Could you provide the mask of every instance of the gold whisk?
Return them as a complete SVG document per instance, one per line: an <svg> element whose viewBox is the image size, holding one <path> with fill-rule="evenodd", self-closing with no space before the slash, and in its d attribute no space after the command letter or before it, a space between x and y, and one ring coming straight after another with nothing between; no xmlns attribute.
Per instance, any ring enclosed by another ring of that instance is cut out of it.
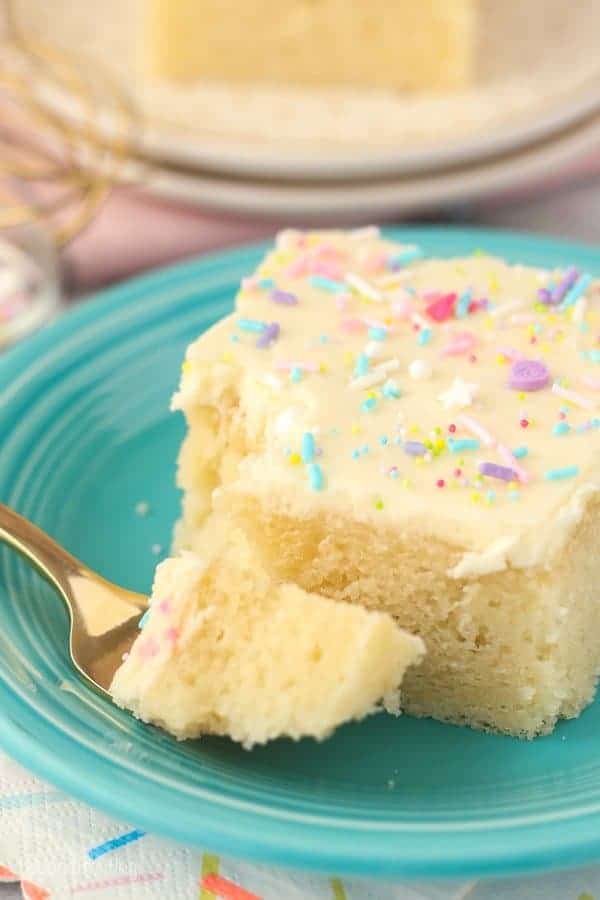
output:
<svg viewBox="0 0 600 900"><path fill-rule="evenodd" d="M42 220L50 229L58 246L63 246L88 225L116 182L124 179L141 126L134 104L124 90L102 66L71 53L67 54L32 33L22 31L9 2L5 7L5 37L0 43L0 228L18 225L34 220Z"/></svg>

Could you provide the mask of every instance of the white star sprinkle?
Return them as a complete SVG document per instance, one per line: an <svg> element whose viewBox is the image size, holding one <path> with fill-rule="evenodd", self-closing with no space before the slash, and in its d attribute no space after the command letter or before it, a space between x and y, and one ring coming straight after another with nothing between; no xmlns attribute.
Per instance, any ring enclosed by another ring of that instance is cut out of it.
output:
<svg viewBox="0 0 600 900"><path fill-rule="evenodd" d="M479 385L465 382L461 377L455 377L450 387L438 396L439 401L441 402L445 409L459 409L469 407L472 403L475 396L479 390Z"/></svg>

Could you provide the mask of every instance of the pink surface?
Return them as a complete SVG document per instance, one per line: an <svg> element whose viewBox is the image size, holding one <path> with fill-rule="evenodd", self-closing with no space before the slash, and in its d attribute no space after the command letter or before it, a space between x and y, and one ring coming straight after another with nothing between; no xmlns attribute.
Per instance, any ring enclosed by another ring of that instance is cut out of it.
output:
<svg viewBox="0 0 600 900"><path fill-rule="evenodd" d="M277 230L277 224L258 223L201 211L188 206L155 198L127 188L118 188L112 194L88 228L72 242L64 254L66 285L68 290L80 291L124 278L138 271L170 262L192 255L269 236Z"/></svg>

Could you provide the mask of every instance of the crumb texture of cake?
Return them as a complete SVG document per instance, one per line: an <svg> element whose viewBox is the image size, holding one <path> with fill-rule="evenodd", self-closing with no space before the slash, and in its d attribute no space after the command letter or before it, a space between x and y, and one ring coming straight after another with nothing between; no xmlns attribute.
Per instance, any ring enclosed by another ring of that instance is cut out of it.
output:
<svg viewBox="0 0 600 900"><path fill-rule="evenodd" d="M552 730L558 718L576 716L592 698L600 666L598 586L600 522L600 419L597 412L600 354L595 345L600 319L600 290L591 273L564 264L551 270L504 262L480 251L458 259L430 259L419 246L387 242L375 228L346 232L283 232L253 277L243 281L234 313L190 345L173 407L184 411L189 426L179 459L179 484L184 489L183 514L176 532L175 547L199 550L209 539L234 527L242 529L257 558L273 577L340 601L391 614L402 628L423 638L428 651L422 665L409 670L403 684L403 707L412 713L530 738Z"/></svg>
<svg viewBox="0 0 600 900"><path fill-rule="evenodd" d="M157 569L150 611L131 653L116 673L110 692L117 703L133 711L140 719L159 725L182 740L207 734L228 735L248 748L282 736L325 738L341 723L365 717L384 706L391 711L399 712L399 688L406 668L420 660L425 650L421 640L400 630L389 616L308 593L293 584L277 584L255 561L254 553L244 539L232 540L231 532L223 545L213 539L212 550L200 557L190 552L162 562Z"/></svg>
<svg viewBox="0 0 600 900"><path fill-rule="evenodd" d="M479 0L397 0L392 4L384 0L348 4L345 0L290 0L226 3L215 0L148 0L144 37L144 57L147 71L156 77L186 81L205 80L325 86L333 85L416 89L465 87L473 77Z"/></svg>

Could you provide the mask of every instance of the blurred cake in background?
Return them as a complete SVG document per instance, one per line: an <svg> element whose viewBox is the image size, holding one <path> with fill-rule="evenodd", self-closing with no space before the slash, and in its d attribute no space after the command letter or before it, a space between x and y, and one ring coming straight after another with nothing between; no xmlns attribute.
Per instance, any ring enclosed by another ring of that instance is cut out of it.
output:
<svg viewBox="0 0 600 900"><path fill-rule="evenodd" d="M475 35L478 0L358 0L259 0L239 2L216 0L149 0L145 17L143 62L151 76L188 82L199 80L328 86L379 87L397 89L437 89L463 87L473 80L475 60Z"/></svg>

